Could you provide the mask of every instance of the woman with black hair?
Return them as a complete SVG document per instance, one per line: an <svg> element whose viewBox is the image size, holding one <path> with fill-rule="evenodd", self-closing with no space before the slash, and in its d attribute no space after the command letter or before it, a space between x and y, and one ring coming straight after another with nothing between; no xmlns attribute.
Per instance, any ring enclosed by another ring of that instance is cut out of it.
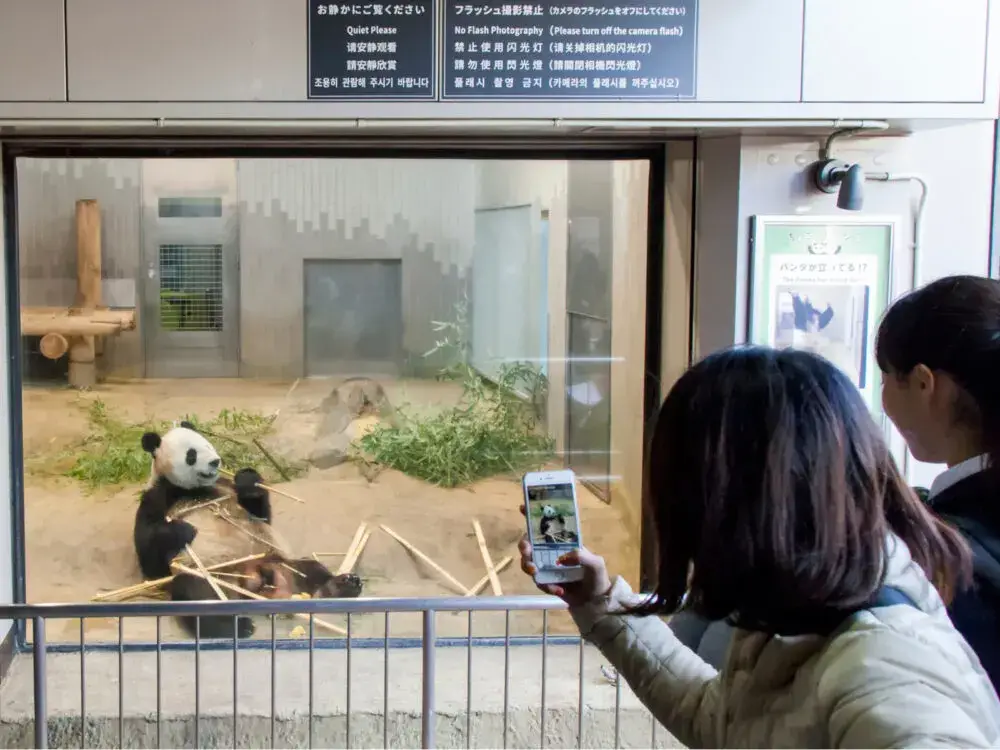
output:
<svg viewBox="0 0 1000 750"><path fill-rule="evenodd" d="M565 599L582 635L599 647L659 721L689 747L994 747L1000 745L1000 703L974 653L951 624L938 590L950 591L966 582L970 571L969 550L958 533L935 519L901 479L886 445L858 391L843 373L819 356L802 351L747 348L716 353L689 369L671 389L655 422L648 460L647 502L658 543L658 584L652 597L636 596L621 578L611 578L601 558L584 549L565 556L562 564L581 564L586 577L578 583L542 586L542 590ZM712 622L727 619L736 627L722 668L718 672L689 650L657 615L675 613L684 606ZM531 543L521 540L522 569L532 576Z"/></svg>
<svg viewBox="0 0 1000 750"><path fill-rule="evenodd" d="M974 586L956 594L948 609L953 622L977 654L996 689L1000 690L1000 281L974 276L953 276L936 281L901 298L888 311L879 327L875 355L883 374L883 407L903 436L912 455L920 461L946 464L948 469L936 478L926 496L933 511L962 532L973 551Z"/></svg>

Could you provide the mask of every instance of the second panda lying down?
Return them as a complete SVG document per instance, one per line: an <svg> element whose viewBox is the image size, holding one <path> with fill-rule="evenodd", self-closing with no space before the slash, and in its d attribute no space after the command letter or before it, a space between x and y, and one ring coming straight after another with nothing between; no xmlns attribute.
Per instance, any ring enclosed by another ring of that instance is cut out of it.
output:
<svg viewBox="0 0 1000 750"><path fill-rule="evenodd" d="M314 598L350 598L360 596L362 583L356 575L335 575L314 559L286 559L274 549L271 527L270 493L260 487L261 477L252 469L239 470L232 481L219 476L221 460L213 445L187 421L161 435L152 431L142 435L142 446L154 459L150 486L143 492L135 518L134 543L143 577L150 580L172 575L171 563L189 545L206 567L262 553L263 557L212 571L218 579L267 598L289 598L292 594L305 593ZM219 600L214 588L203 577L179 572L167 587L173 601ZM201 616L197 631L202 638L233 638L233 616ZM236 629L238 638L251 637L255 628L251 618L239 617ZM190 634L195 634L195 617L180 618ZM248 598L223 587L228 599ZM216 499L210 506L196 507Z"/></svg>

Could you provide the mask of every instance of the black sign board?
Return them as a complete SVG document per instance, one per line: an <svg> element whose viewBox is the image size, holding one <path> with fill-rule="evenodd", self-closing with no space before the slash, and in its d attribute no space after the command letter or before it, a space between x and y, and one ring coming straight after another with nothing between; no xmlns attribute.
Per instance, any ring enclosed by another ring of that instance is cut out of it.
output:
<svg viewBox="0 0 1000 750"><path fill-rule="evenodd" d="M444 0L444 61L442 98L447 99L484 99L665 100L694 97L697 24L697 0L536 0L532 2L511 2L507 0Z"/></svg>
<svg viewBox="0 0 1000 750"><path fill-rule="evenodd" d="M436 94L436 27L435 0L405 0L399 3L367 0L343 0L339 2L308 1L308 52L309 74L308 97L312 99L434 99Z"/></svg>

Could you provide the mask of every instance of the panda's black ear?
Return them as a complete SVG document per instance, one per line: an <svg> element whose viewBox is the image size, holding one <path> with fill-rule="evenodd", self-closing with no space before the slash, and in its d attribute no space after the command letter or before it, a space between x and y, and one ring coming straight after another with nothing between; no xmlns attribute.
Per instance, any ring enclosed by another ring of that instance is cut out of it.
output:
<svg viewBox="0 0 1000 750"><path fill-rule="evenodd" d="M181 421L179 425L180 427L194 431L198 431L197 430L194 424L188 421Z"/></svg>
<svg viewBox="0 0 1000 750"><path fill-rule="evenodd" d="M147 432L142 435L141 443L144 451L152 455L161 444L161 438L159 434L155 432Z"/></svg>

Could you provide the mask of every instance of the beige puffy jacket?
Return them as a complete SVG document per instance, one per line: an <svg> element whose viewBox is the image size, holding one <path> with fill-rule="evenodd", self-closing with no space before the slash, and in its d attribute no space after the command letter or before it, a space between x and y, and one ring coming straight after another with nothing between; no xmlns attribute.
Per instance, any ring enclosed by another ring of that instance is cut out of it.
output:
<svg viewBox="0 0 1000 750"><path fill-rule="evenodd" d="M621 604L635 604L636 597L623 580L617 579L607 597L571 611L583 635L598 647L667 730L690 747L894 748L909 747L1000 747L1000 702L973 652L955 630L938 595L900 540L890 539L886 584L904 592L921 608L899 605L859 612L840 634L831 639L814 636L780 637L736 629L723 671L717 672L679 642L661 618L614 615Z"/></svg>

